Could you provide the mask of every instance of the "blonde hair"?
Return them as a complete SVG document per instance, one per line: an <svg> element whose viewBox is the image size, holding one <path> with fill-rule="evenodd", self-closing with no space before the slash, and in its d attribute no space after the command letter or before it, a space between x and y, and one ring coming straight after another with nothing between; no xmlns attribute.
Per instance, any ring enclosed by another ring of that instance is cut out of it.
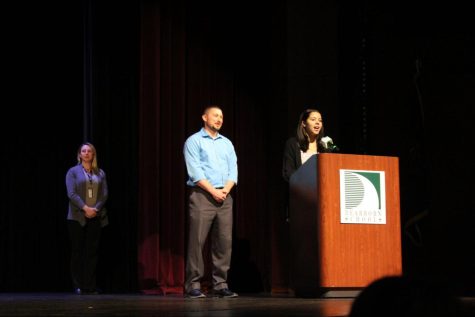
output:
<svg viewBox="0 0 475 317"><path fill-rule="evenodd" d="M77 157L78 165L83 163L82 162L81 155L80 156L82 147L86 145L90 147L93 153L93 159L91 168L92 168L93 173L98 173L99 169L97 159L97 154L95 146L91 143L89 142L85 142L80 145L77 152Z"/></svg>

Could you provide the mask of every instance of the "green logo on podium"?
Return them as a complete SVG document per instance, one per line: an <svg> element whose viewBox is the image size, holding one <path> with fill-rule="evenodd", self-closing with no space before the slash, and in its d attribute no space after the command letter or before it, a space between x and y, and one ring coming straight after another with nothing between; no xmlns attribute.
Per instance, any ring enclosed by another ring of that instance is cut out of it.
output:
<svg viewBox="0 0 475 317"><path fill-rule="evenodd" d="M385 171L344 170L340 170L340 206L341 214L340 223L386 224L385 181Z"/></svg>

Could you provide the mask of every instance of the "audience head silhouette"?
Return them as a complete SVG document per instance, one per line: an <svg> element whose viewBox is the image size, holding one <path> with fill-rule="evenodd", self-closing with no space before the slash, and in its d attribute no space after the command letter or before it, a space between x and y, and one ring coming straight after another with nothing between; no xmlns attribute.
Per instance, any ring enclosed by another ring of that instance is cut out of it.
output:
<svg viewBox="0 0 475 317"><path fill-rule="evenodd" d="M377 280L372 283L361 292L353 302L349 317L370 317L374 316L397 317L419 317L428 316L432 317L443 316L461 316L459 303L457 298L450 292L449 288L431 281L400 276L388 276Z"/></svg>

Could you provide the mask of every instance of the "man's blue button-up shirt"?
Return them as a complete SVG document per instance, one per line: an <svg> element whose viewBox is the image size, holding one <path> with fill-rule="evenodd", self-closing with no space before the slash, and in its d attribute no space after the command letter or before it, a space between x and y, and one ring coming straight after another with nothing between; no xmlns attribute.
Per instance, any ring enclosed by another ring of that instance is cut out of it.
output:
<svg viewBox="0 0 475 317"><path fill-rule="evenodd" d="M200 131L190 136L186 141L184 147L184 156L189 178L187 182L188 186L195 186L198 181L206 179L216 188L223 188L228 181L232 181L237 184L238 171L237 170L237 157L232 142L227 138L218 133L217 138L212 138L203 127Z"/></svg>

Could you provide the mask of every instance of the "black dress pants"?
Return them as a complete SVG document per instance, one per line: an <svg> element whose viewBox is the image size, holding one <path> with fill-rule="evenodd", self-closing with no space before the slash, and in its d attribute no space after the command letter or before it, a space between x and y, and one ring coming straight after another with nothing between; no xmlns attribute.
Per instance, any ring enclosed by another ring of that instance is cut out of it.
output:
<svg viewBox="0 0 475 317"><path fill-rule="evenodd" d="M78 221L68 220L68 228L71 245L71 251L70 268L72 280L74 288L79 288L86 291L92 291L96 290L96 270L98 255L99 244L101 233L101 225L98 217L91 219L87 219L86 226L81 226Z"/></svg>

